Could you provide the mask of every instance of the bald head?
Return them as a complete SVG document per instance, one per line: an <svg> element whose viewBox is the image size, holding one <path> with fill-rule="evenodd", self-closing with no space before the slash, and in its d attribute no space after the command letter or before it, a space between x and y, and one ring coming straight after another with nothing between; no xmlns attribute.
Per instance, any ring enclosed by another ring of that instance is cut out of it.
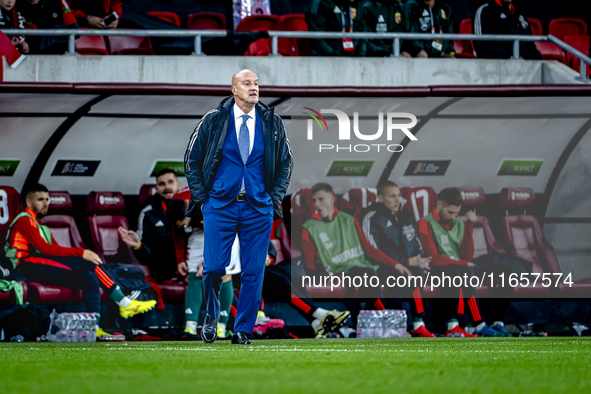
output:
<svg viewBox="0 0 591 394"><path fill-rule="evenodd" d="M232 85L231 90L237 105L246 113L250 111L259 100L259 81L257 76L254 72L245 69L238 72L232 77Z"/></svg>

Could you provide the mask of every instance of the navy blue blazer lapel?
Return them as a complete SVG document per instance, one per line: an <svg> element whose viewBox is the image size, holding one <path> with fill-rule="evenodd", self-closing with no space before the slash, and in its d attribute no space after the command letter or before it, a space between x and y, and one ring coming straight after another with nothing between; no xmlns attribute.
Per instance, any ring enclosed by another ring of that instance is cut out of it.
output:
<svg viewBox="0 0 591 394"><path fill-rule="evenodd" d="M264 149L264 141L262 131L262 122L261 117L255 110L255 135L253 147L246 164L248 164L256 157L255 150Z"/></svg>
<svg viewBox="0 0 591 394"><path fill-rule="evenodd" d="M241 154L240 154L237 136L236 129L236 121L234 112L233 107L232 107L230 115L229 127L228 132L228 136L230 139L230 143L236 151L238 153L238 157L241 158Z"/></svg>

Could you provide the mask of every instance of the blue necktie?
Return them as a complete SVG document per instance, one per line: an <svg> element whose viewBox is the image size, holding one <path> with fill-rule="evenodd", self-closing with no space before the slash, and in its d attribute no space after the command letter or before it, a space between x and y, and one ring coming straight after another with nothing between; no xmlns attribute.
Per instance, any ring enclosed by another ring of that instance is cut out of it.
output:
<svg viewBox="0 0 591 394"><path fill-rule="evenodd" d="M239 135L239 148L242 159L244 164L246 164L249 154L250 141L248 128L247 125L247 120L249 119L249 115L242 115L243 122L240 128ZM243 176L240 192L241 193L245 192L244 178Z"/></svg>

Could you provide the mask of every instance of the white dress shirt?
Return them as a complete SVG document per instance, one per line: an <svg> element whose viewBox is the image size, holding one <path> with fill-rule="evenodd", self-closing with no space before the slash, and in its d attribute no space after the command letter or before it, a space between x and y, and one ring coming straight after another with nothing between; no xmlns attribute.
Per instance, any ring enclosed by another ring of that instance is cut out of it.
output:
<svg viewBox="0 0 591 394"><path fill-rule="evenodd" d="M249 154L251 153L253 148L255 135L255 126L256 106L246 115L249 115L247 122L246 122L249 134ZM243 123L243 120L242 116L246 114L235 104L234 104L233 108L235 120L235 125L237 140L238 144L240 144L240 129Z"/></svg>

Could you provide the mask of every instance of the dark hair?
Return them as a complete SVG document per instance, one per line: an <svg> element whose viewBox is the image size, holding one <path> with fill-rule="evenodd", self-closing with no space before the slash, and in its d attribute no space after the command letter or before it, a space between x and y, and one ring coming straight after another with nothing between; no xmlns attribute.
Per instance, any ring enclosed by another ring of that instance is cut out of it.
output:
<svg viewBox="0 0 591 394"><path fill-rule="evenodd" d="M168 204L167 210L166 215L167 213L167 219L169 220L169 224L175 224L175 222L179 220L183 220L186 214L187 204L184 200L180 199L172 199Z"/></svg>
<svg viewBox="0 0 591 394"><path fill-rule="evenodd" d="M377 194L379 195L383 195L383 194L387 188L394 187L399 187L397 184L391 181L385 181L383 182L378 184L377 189Z"/></svg>
<svg viewBox="0 0 591 394"><path fill-rule="evenodd" d="M26 205L26 200L29 195L33 193L40 192L49 192L46 186L43 185L39 183L35 183L33 184L25 184L22 191L21 196L21 201L23 205Z"/></svg>
<svg viewBox="0 0 591 394"><path fill-rule="evenodd" d="M333 189L331 185L327 183L317 183L310 189L310 193L313 195L322 190L327 192L329 193L333 193L334 195Z"/></svg>
<svg viewBox="0 0 591 394"><path fill-rule="evenodd" d="M176 179L177 177L175 171L168 167L163 167L156 173L155 178L157 179L162 176L169 173L173 174L175 177Z"/></svg>
<svg viewBox="0 0 591 394"><path fill-rule="evenodd" d="M463 203L463 199L460 192L455 188L446 188L441 191L438 196L438 200L442 200L446 205L461 206Z"/></svg>

